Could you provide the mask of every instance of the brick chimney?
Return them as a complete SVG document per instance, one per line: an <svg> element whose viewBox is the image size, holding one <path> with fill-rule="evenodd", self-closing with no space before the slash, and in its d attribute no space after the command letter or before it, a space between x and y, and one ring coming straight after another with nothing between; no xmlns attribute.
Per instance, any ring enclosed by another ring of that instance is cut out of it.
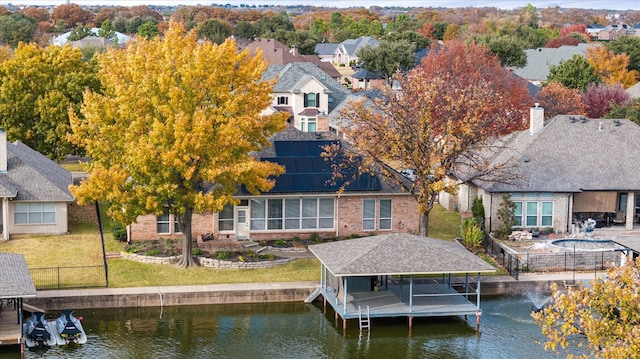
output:
<svg viewBox="0 0 640 359"><path fill-rule="evenodd" d="M6 173L7 171L7 139L6 134L2 128L0 128L0 173Z"/></svg>
<svg viewBox="0 0 640 359"><path fill-rule="evenodd" d="M541 107L539 107L539 103L535 103L535 107L530 107L530 134L532 135L536 133L544 127L544 109Z"/></svg>

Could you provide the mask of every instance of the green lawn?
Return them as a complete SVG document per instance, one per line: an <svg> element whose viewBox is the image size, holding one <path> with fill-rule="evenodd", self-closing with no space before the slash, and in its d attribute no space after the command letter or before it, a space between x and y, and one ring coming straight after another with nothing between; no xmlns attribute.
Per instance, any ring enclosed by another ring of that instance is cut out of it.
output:
<svg viewBox="0 0 640 359"><path fill-rule="evenodd" d="M267 269L218 269L203 267L184 269L171 265L151 265L123 259L108 259L109 287L208 284L267 282L312 281L318 280L319 262L315 259L297 259L285 265ZM103 265L101 238L96 224L90 221L70 220L70 234L58 236L20 236L5 242L0 240L0 251L4 252L23 253L30 268L45 268L71 266ZM429 236L434 238L453 239L459 236L460 228L460 213L445 211L441 206L436 206L430 216ZM101 217L103 222L106 253L118 253L124 250L124 243L114 240L110 231L111 221L103 213Z"/></svg>

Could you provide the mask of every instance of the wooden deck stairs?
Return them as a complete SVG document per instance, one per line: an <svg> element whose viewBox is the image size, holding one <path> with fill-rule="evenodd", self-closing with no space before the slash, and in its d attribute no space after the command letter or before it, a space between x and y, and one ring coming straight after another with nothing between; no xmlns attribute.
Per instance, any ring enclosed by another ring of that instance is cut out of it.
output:
<svg viewBox="0 0 640 359"><path fill-rule="evenodd" d="M359 312L359 323L360 331L366 330L369 331L370 329L370 309L368 305L366 308L366 316L367 317L363 316L362 307L358 306Z"/></svg>

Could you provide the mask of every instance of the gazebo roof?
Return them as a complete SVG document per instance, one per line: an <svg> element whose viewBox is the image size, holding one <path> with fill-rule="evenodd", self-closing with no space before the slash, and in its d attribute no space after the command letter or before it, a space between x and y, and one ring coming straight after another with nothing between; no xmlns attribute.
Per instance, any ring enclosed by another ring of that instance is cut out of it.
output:
<svg viewBox="0 0 640 359"><path fill-rule="evenodd" d="M402 233L388 234L326 243L308 246L312 253L325 265L328 270L336 276L400 275L420 274L466 273L495 272L495 268L469 251L456 241L449 241Z"/></svg>
<svg viewBox="0 0 640 359"><path fill-rule="evenodd" d="M36 297L36 290L29 272L27 264L22 254L4 253L0 253L0 299L7 298L15 298Z"/></svg>

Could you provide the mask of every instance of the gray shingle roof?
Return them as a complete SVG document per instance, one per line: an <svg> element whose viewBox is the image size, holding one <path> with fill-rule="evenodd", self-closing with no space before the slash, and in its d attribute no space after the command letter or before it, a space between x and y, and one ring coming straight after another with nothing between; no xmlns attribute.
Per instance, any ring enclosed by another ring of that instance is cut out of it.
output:
<svg viewBox="0 0 640 359"><path fill-rule="evenodd" d="M639 82L625 90L630 95L632 99L640 98L640 82Z"/></svg>
<svg viewBox="0 0 640 359"><path fill-rule="evenodd" d="M0 253L0 299L5 298L15 298L36 297L36 290L31 277L25 260L23 254L4 253Z"/></svg>
<svg viewBox="0 0 640 359"><path fill-rule="evenodd" d="M0 196L7 197L23 201L73 201L73 197L68 188L72 183L72 177L69 172L38 152L17 141L13 143L7 143L7 173L0 173Z"/></svg>
<svg viewBox="0 0 640 359"><path fill-rule="evenodd" d="M337 81L328 75L314 63L306 62L296 62L285 65L270 65L264 73L262 77L263 80L270 80L276 78L278 79L273 91L275 93L292 92L311 78L313 78L324 86L326 90L323 92L329 95L330 100L328 110L330 114L351 92L345 88Z"/></svg>
<svg viewBox="0 0 640 359"><path fill-rule="evenodd" d="M531 81L545 81L549 74L550 65L557 65L562 61L570 59L575 54L585 56L587 48L601 45L598 43L582 43L575 46L569 46L565 45L558 48L541 48L525 50L527 58L527 65L521 68L514 68L513 72L519 76Z"/></svg>
<svg viewBox="0 0 640 359"><path fill-rule="evenodd" d="M363 48L368 45L373 48L377 47L380 44L378 40L368 36L362 36L355 39L347 39L340 44L343 45L349 56L354 56L357 52L359 50Z"/></svg>
<svg viewBox="0 0 640 359"><path fill-rule="evenodd" d="M495 268L470 252L457 242L437 239L408 234L394 233L326 243L308 246L311 251L327 268L330 272L337 276L355 276L405 274L468 273L495 272Z"/></svg>
<svg viewBox="0 0 640 359"><path fill-rule="evenodd" d="M333 55L333 54L339 45L340 44L328 43L317 43L315 47L315 53L319 55Z"/></svg>
<svg viewBox="0 0 640 359"><path fill-rule="evenodd" d="M510 159L517 165L515 171L519 179L517 183L507 184L476 181L476 184L490 192L544 191L549 192L579 192L585 190L636 191L640 190L640 168L634 159L640 158L640 126L626 119L615 120L611 119L587 119L581 116L559 115L547 121L543 129L531 135L529 130L517 132L503 138L505 148L493 159L494 163Z"/></svg>

